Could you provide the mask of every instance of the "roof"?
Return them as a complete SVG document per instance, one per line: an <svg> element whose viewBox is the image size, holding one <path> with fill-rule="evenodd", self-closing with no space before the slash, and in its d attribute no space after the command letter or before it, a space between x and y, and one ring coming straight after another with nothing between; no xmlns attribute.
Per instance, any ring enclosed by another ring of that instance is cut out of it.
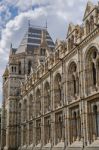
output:
<svg viewBox="0 0 99 150"><path fill-rule="evenodd" d="M41 43L42 33L42 31L45 31L46 33L46 41L48 45L49 48L54 49L54 43L46 28L35 27L31 27L31 25L28 29L28 31L25 35L20 44L16 52L16 54L25 52L26 51L33 51L35 49L39 48Z"/></svg>
<svg viewBox="0 0 99 150"><path fill-rule="evenodd" d="M7 67L6 68L4 72L3 76L8 76L9 75L9 71Z"/></svg>
<svg viewBox="0 0 99 150"><path fill-rule="evenodd" d="M95 7L95 5L90 1L88 1L87 4L83 18L83 21Z"/></svg>

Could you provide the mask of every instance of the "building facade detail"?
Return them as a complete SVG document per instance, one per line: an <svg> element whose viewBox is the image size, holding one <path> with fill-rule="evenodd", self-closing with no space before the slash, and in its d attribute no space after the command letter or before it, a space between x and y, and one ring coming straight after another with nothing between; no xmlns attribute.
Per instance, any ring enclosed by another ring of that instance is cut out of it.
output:
<svg viewBox="0 0 99 150"><path fill-rule="evenodd" d="M18 49L10 48L9 65L7 66L3 75L3 101L2 105L1 126L1 146L2 150L71 150L99 150L99 5L95 5L88 1L86 8L83 19L83 25L79 25L69 24L66 40L62 41L57 40L55 44L52 40L46 28L42 28L34 27L29 26L29 28Z"/></svg>

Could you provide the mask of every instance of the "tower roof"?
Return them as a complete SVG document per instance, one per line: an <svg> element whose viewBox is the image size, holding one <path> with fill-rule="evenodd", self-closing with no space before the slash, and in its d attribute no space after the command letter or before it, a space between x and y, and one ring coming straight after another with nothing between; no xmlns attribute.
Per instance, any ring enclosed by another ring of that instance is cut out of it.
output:
<svg viewBox="0 0 99 150"><path fill-rule="evenodd" d="M33 51L35 49L39 48L41 43L42 37L42 31L45 31L46 33L46 41L48 45L48 46L50 49L54 49L54 43L46 28L36 27L31 27L31 25L28 29L28 30L21 42L19 47L18 48L16 52L16 54L25 52L26 51Z"/></svg>
<svg viewBox="0 0 99 150"><path fill-rule="evenodd" d="M4 72L3 77L6 76L10 75L9 74L9 71L7 65L6 68Z"/></svg>

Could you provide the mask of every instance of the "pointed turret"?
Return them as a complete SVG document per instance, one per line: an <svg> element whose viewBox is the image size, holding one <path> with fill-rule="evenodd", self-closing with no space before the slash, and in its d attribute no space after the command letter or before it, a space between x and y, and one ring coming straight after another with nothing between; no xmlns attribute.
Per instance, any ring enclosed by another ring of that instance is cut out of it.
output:
<svg viewBox="0 0 99 150"><path fill-rule="evenodd" d="M84 15L83 20L85 20L85 19L89 14L95 7L95 5L90 1L88 1L87 4Z"/></svg>
<svg viewBox="0 0 99 150"><path fill-rule="evenodd" d="M11 42L10 49L10 56L14 54L15 54L16 50L16 49L12 47L12 43Z"/></svg>
<svg viewBox="0 0 99 150"><path fill-rule="evenodd" d="M70 35L75 28L75 25L72 23L70 23L68 28L67 37Z"/></svg>
<svg viewBox="0 0 99 150"><path fill-rule="evenodd" d="M3 75L3 83L6 81L9 75L9 71L7 65Z"/></svg>

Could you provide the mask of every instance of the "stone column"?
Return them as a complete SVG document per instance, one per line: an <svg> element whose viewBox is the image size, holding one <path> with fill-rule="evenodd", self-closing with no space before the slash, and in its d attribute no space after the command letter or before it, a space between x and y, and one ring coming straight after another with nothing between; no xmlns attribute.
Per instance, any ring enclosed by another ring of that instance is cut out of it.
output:
<svg viewBox="0 0 99 150"><path fill-rule="evenodd" d="M34 120L33 123L33 134L34 136L33 137L33 142L35 147L36 143L36 120Z"/></svg>
<svg viewBox="0 0 99 150"><path fill-rule="evenodd" d="M43 147L44 144L44 118L42 116L41 121L41 143Z"/></svg>
<svg viewBox="0 0 99 150"><path fill-rule="evenodd" d="M23 139L24 134L23 136L23 125L21 125L21 146L25 145L24 144Z"/></svg>
<svg viewBox="0 0 99 150"><path fill-rule="evenodd" d="M11 138L12 134L9 134L9 128L7 128L6 131L6 146L8 150L9 146L9 140L11 143Z"/></svg>
<svg viewBox="0 0 99 150"><path fill-rule="evenodd" d="M67 115L66 113L66 125L67 137L67 142L69 146L70 144L70 122L69 117L70 119L69 113L69 109L67 107L66 111Z"/></svg>
<svg viewBox="0 0 99 150"><path fill-rule="evenodd" d="M27 123L27 146L29 146L29 123Z"/></svg>
<svg viewBox="0 0 99 150"><path fill-rule="evenodd" d="M55 145L55 114L53 112L51 115L51 134L52 132L51 137L51 141L52 143L50 144Z"/></svg>

